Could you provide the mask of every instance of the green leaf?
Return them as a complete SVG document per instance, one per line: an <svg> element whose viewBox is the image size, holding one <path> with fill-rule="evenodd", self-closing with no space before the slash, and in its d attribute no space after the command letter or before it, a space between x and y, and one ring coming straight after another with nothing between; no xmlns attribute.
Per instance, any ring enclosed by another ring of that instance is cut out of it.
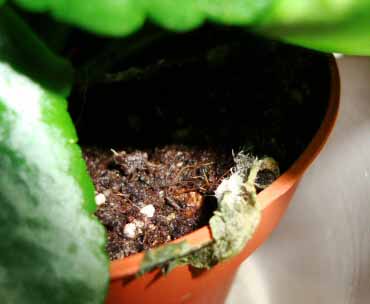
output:
<svg viewBox="0 0 370 304"><path fill-rule="evenodd" d="M13 0L20 6L34 12L43 12L48 11L56 18L100 34L113 35L120 36L129 34L139 29L147 18L152 20L168 29L180 31L190 30L202 24L207 18L226 23L233 24L248 24L259 16L263 9L270 5L271 0L264 0L260 1L250 0L185 0L181 1L165 0L90 0L89 2L76 0Z"/></svg>
<svg viewBox="0 0 370 304"><path fill-rule="evenodd" d="M205 16L209 19L225 24L234 25L246 25L253 24L264 14L268 12L273 2L272 0L258 0L260 1L252 0L203 0L199 1L203 11L205 12Z"/></svg>
<svg viewBox="0 0 370 304"><path fill-rule="evenodd" d="M77 138L72 122L67 112L67 102L59 93L66 94L70 85L66 80L70 70L69 65L52 55L36 38L8 7L3 7L0 11L0 202L1 209L0 216L0 297L2 303L103 303L108 280L108 263L105 251L105 232L92 213L95 208L93 186L88 176L81 152L76 142ZM52 75L57 70L61 75ZM26 57L33 53L35 57ZM46 74L41 75L38 69Z"/></svg>
<svg viewBox="0 0 370 304"><path fill-rule="evenodd" d="M273 8L264 17L256 29L262 33L270 36L277 37L285 41L307 47L327 52L338 52L356 55L370 55L370 0L349 0L345 1L331 0L304 0L300 1L290 0L280 0L275 2Z"/></svg>
<svg viewBox="0 0 370 304"><path fill-rule="evenodd" d="M206 19L230 25L246 26L264 34L307 47L330 52L336 51L351 54L357 54L370 55L370 0L258 0L184 0L180 1L166 0L91 0L87 1L75 0L13 0L22 7L35 12L49 12L58 19L97 33L107 35L122 36L130 34L142 27L147 18L170 30L183 31L194 29L204 23Z"/></svg>
<svg viewBox="0 0 370 304"><path fill-rule="evenodd" d="M127 35L137 30L144 24L145 18L145 14L138 0L90 0L86 1L76 0L13 0L22 7L34 12L42 12L49 11L55 18L80 27L100 34L115 35Z"/></svg>

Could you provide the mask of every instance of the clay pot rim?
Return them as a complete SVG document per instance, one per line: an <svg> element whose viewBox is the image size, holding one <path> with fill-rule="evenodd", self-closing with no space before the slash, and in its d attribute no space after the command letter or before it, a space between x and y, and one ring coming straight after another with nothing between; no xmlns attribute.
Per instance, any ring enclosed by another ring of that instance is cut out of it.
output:
<svg viewBox="0 0 370 304"><path fill-rule="evenodd" d="M283 173L280 177L267 188L258 194L258 199L263 209L268 206L285 193L296 183L318 155L327 141L336 121L339 108L340 80L337 64L335 58L331 55L328 61L329 63L331 79L330 82L330 95L326 113L320 127L307 147L296 161L292 165L288 170ZM122 259L110 262L110 279L114 280L133 275L137 273L140 267L141 262L144 256L144 251ZM192 245L203 244L212 240L212 234L209 226L207 225L169 243L177 243L185 240Z"/></svg>

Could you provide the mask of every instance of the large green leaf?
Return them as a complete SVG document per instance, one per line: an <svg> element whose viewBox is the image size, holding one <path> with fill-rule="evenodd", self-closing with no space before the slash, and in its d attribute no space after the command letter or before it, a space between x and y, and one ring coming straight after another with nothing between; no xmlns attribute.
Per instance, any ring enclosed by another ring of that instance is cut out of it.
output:
<svg viewBox="0 0 370 304"><path fill-rule="evenodd" d="M76 143L77 137L71 120L67 112L67 104L62 96L68 89L69 84L65 80L71 78L69 65L54 56L28 32L26 27L9 8L1 8L0 13L0 210L0 298L2 303L103 303L108 280L108 261L104 251L105 239L104 230L92 214L95 208L93 186L88 176L79 148Z"/></svg>
<svg viewBox="0 0 370 304"><path fill-rule="evenodd" d="M294 0L278 0L268 14L265 15L259 25L258 29L266 34L281 38L285 41L327 52L339 52L357 55L370 55L370 0L302 0L298 1Z"/></svg>
<svg viewBox="0 0 370 304"><path fill-rule="evenodd" d="M35 12L43 12L48 11L56 18L100 34L123 36L132 33L141 27L148 18L168 29L180 31L190 30L200 25L207 19L225 24L244 26L250 27L259 32L301 45L329 52L336 51L351 54L370 54L370 0L225 0L184 0L178 1L168 0L58 0L13 0L22 7Z"/></svg>
<svg viewBox="0 0 370 304"><path fill-rule="evenodd" d="M246 24L256 19L270 4L272 0L184 0L180 1L166 0L91 0L87 1L81 0L13 0L22 7L35 12L41 12L48 11L57 18L95 32L103 34L120 36L130 34L142 26L147 17L168 29L180 31L190 30L202 24L206 18L209 18L221 22L233 24Z"/></svg>

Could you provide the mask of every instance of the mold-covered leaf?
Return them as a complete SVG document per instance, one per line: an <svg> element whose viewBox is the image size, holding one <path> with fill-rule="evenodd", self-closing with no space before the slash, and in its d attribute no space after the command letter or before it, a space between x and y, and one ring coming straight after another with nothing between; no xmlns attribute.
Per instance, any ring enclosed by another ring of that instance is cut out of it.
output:
<svg viewBox="0 0 370 304"><path fill-rule="evenodd" d="M104 252L105 238L104 230L92 214L95 208L93 186L88 176L80 150L76 143L77 139L72 122L68 114L66 101L60 94L66 94L70 85L67 80L71 71L68 64L52 55L36 38L9 8L3 7L0 11L0 202L1 209L0 214L0 297L2 303L103 303L108 280L108 261ZM45 74L39 76L38 70Z"/></svg>
<svg viewBox="0 0 370 304"><path fill-rule="evenodd" d="M216 195L218 202L218 207L209 222L211 229L214 241L210 244L199 250L192 253L186 258L181 260L197 268L208 268L220 262L230 258L240 253L248 241L253 235L260 221L261 215L261 209L258 203L256 193L255 182L258 174L265 160L259 160L247 155L239 153L236 159L236 168L232 175L228 178L224 179L216 191Z"/></svg>
<svg viewBox="0 0 370 304"><path fill-rule="evenodd" d="M161 266L170 261L178 258L188 254L194 249L185 241L175 244L170 244L166 245L150 250L145 253L144 259L140 266L139 274L143 274L159 266Z"/></svg>
<svg viewBox="0 0 370 304"><path fill-rule="evenodd" d="M220 262L228 259L240 253L243 249L248 241L253 235L260 221L261 215L261 209L257 201L256 186L258 175L262 170L271 170L274 174L278 174L279 170L276 162L270 158L264 158L260 160L240 152L235 158L235 167L234 171L229 178L224 179L216 191L216 195L218 202L218 206L209 222L213 237L213 241L208 244L203 244L202 248L191 246L184 242L177 244L171 244L147 251L141 266L141 274L159 266L167 273L177 266L187 264L197 268L209 268Z"/></svg>
<svg viewBox="0 0 370 304"><path fill-rule="evenodd" d="M335 51L351 54L370 54L370 0L349 0L345 1L331 0L228 0L185 0L181 1L165 0L91 0L87 1L77 0L12 0L20 6L34 12L49 12L58 19L63 21L100 34L122 36L130 34L141 28L147 18L170 30L184 31L193 29L208 20L229 25L245 26L256 31L297 44L316 49L331 52Z"/></svg>

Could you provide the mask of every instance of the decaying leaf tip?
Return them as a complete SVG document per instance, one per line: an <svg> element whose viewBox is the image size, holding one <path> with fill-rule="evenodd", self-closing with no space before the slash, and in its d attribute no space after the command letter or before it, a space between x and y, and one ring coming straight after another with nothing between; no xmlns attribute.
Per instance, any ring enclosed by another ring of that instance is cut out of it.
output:
<svg viewBox="0 0 370 304"><path fill-rule="evenodd" d="M257 191L265 188L279 176L279 170L277 162L271 158L267 157L259 159L249 154L239 152L234 158L235 165L231 171L231 175L223 180L215 192L218 204L217 209L214 213L209 222L213 237L213 241L200 247L189 246L185 246L184 242L177 244L169 244L155 249L149 250L146 254L141 266L141 274L159 266L168 271L179 265L189 264L197 268L209 268L220 262L230 258L240 253L248 241L253 235L260 221L262 211L257 199ZM182 250L176 250L177 245ZM162 257L166 257L165 261Z"/></svg>

